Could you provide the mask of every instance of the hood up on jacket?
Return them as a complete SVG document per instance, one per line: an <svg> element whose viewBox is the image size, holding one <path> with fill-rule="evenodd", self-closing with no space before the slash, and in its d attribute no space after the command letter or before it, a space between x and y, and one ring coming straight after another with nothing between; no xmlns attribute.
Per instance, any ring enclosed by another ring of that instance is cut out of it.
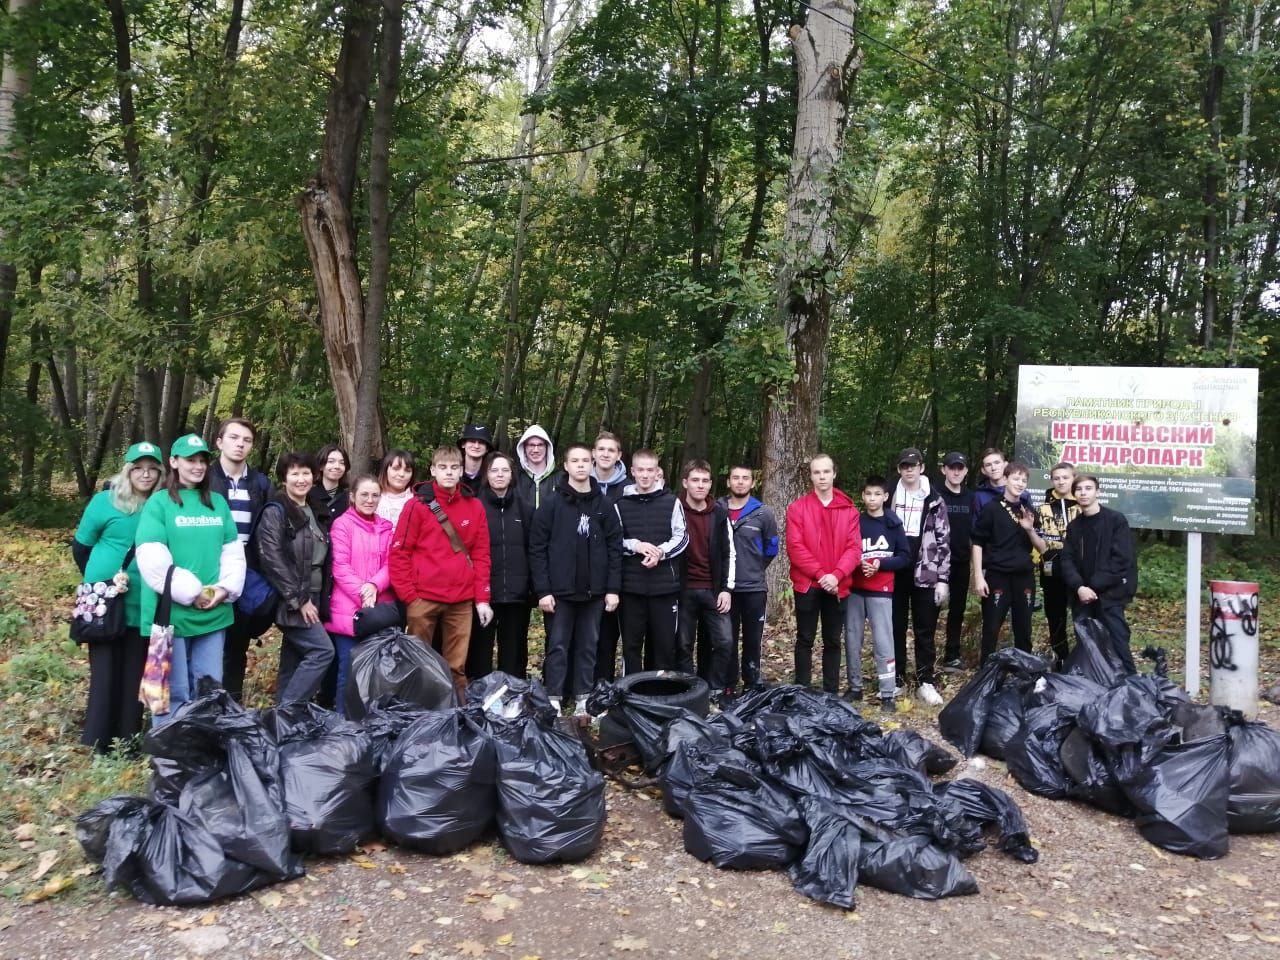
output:
<svg viewBox="0 0 1280 960"><path fill-rule="evenodd" d="M516 445L516 454L523 471L535 480L539 481L557 470L554 446L547 432L537 423L527 428L521 435ZM547 456L546 467L541 471L536 473L530 465L526 455L525 446L529 438L538 438L547 443Z"/></svg>

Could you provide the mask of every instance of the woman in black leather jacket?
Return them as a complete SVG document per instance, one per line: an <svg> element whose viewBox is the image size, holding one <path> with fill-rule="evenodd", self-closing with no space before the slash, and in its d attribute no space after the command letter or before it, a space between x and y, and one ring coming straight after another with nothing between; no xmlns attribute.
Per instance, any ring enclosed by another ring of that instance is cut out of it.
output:
<svg viewBox="0 0 1280 960"><path fill-rule="evenodd" d="M280 455L276 472L281 489L264 508L255 535L261 571L280 595L274 618L283 635L276 700L281 703L313 698L334 655L332 641L322 625L328 616L331 575L328 528L332 519L324 507L309 499L315 476L312 458L306 453L290 452Z"/></svg>

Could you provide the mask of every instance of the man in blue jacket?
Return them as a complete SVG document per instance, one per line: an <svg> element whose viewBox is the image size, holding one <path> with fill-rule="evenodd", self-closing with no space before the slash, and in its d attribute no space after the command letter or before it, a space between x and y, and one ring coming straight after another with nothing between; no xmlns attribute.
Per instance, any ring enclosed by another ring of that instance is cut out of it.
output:
<svg viewBox="0 0 1280 960"><path fill-rule="evenodd" d="M734 547L734 563L729 572L728 588L731 596L730 613L731 636L735 652L740 647L742 684L745 689L760 683L761 646L768 597L766 571L778 553L779 540L777 523L773 511L752 495L753 468L740 464L731 468L728 480L729 495L718 502L726 509L731 527ZM737 657L731 654L733 670L731 687L737 686Z"/></svg>

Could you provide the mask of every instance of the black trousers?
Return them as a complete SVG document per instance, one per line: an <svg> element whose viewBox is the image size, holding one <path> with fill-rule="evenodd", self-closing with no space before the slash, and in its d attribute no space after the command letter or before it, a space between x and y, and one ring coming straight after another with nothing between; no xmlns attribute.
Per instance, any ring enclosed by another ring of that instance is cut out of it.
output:
<svg viewBox="0 0 1280 960"><path fill-rule="evenodd" d="M949 584L950 596L947 614L944 659L949 662L960 658L960 643L971 578L971 563L968 553L961 559L953 552Z"/></svg>
<svg viewBox="0 0 1280 960"><path fill-rule="evenodd" d="M796 635L795 656L795 684L809 687L812 677L812 651L820 622L822 641L822 680L824 692L838 693L841 668L842 635L846 601L817 587L803 593L795 592Z"/></svg>
<svg viewBox="0 0 1280 960"><path fill-rule="evenodd" d="M142 729L142 706L138 698L140 684L150 641L141 635L137 628L129 628L118 638L90 643L87 648L90 670L90 678L84 730L80 743L94 747L98 753L107 753L114 739L127 740L137 735Z"/></svg>
<svg viewBox="0 0 1280 960"><path fill-rule="evenodd" d="M982 601L982 628L981 655L983 663L997 647L999 631L1007 614L1011 616L1014 646L1023 651L1032 652L1031 629L1032 610L1035 600L1035 578L1032 571L1017 573L1006 573L998 571L983 571L989 588L989 595Z"/></svg>
<svg viewBox="0 0 1280 960"><path fill-rule="evenodd" d="M468 648L465 671L469 680L485 676L495 669L495 641L497 657L497 669L517 678L526 679L528 663L528 636L532 607L529 603L494 603L492 607L494 615L487 626L480 627L478 615L474 611L471 638Z"/></svg>
<svg viewBox="0 0 1280 960"><path fill-rule="evenodd" d="M237 610L232 624L226 629L223 653L223 687L238 701L242 701L247 662L247 651L252 642L263 635L273 624L274 610L252 618ZM333 678L336 686L336 671Z"/></svg>
<svg viewBox="0 0 1280 960"><path fill-rule="evenodd" d="M1060 576L1046 576L1042 574L1040 578L1044 609L1049 628L1050 642L1055 655L1061 663L1070 653L1068 629L1069 621L1070 591Z"/></svg>
<svg viewBox="0 0 1280 960"><path fill-rule="evenodd" d="M549 696L560 697L565 696L566 678L571 672L574 679L573 688L577 696L584 696L590 688L593 679L600 621L604 603L603 596L577 602L557 596L555 612L548 617L547 647L543 665L544 682ZM569 661L570 648L575 650L573 661Z"/></svg>
<svg viewBox="0 0 1280 960"><path fill-rule="evenodd" d="M731 642L736 650L740 643L741 682L747 689L761 681L760 666L762 640L767 602L767 593L762 591L749 593L733 593L730 614ZM737 661L731 652L732 677L729 686L736 688L739 678Z"/></svg>
<svg viewBox="0 0 1280 960"><path fill-rule="evenodd" d="M917 684L933 683L936 656L935 635L939 612L935 602L933 587L919 587L914 584L914 566L895 572L893 600L893 628L896 665L896 685L903 686L908 675L907 664L907 643L908 617L913 628L915 652L915 677Z"/></svg>
<svg viewBox="0 0 1280 960"><path fill-rule="evenodd" d="M597 653L594 679L612 682L616 679L616 664L620 634L620 614L616 611L602 613L600 633L597 646Z"/></svg>
<svg viewBox="0 0 1280 960"><path fill-rule="evenodd" d="M683 672L695 672L694 663L695 636L697 651L696 673L709 684L713 692L732 688L735 670L733 644L728 613L719 613L716 607L717 592L711 589L685 589L680 596L677 666Z"/></svg>
<svg viewBox="0 0 1280 960"><path fill-rule="evenodd" d="M677 670L676 639L679 616L679 593L656 596L626 593L621 597L620 620L625 673L635 673L646 669Z"/></svg>

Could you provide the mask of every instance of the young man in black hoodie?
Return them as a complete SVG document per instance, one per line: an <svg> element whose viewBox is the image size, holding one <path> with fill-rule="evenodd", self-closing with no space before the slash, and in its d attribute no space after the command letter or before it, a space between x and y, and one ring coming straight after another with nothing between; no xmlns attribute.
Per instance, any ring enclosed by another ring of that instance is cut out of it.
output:
<svg viewBox="0 0 1280 960"><path fill-rule="evenodd" d="M1130 630L1125 617L1125 609L1136 593L1138 572L1132 536L1126 517L1121 513L1101 506L1099 499L1099 482L1095 476L1079 475L1074 479L1072 491L1081 511L1068 527L1059 559L1063 580L1073 596L1074 618L1093 617L1102 622L1111 638L1115 652L1130 673L1136 672L1130 645Z"/></svg>
<svg viewBox="0 0 1280 960"><path fill-rule="evenodd" d="M662 488L658 479L660 471L658 456L650 450L639 450L632 455L632 473L635 483L627 487L616 506L623 537L622 594L620 613L625 673L635 673L644 669L647 644L654 669L676 669L676 638L681 582L677 559L687 546L686 522L680 500Z"/></svg>
<svg viewBox="0 0 1280 960"><path fill-rule="evenodd" d="M547 648L543 671L546 688L553 705L559 710L569 670L574 674L575 715L586 715L586 693L593 680L601 614L617 609L622 577L622 532L616 515L590 475L592 467L591 450L584 444L571 444L564 453L565 483L550 492L535 513L530 538L530 570L540 609L548 616ZM569 650L574 650L574 663L568 663Z"/></svg>
<svg viewBox="0 0 1280 960"><path fill-rule="evenodd" d="M944 673L959 673L963 668L960 653L960 641L971 578L970 536L973 524L972 512L974 493L965 486L968 470L967 457L959 451L950 451L943 459L942 471L944 482L937 489L947 507L951 537L951 565L949 579L949 596L945 632Z"/></svg>
<svg viewBox="0 0 1280 960"><path fill-rule="evenodd" d="M733 692L733 646L729 618L731 597L728 586L735 560L727 510L710 499L712 477L710 464L703 460L689 460L682 470L683 506L689 545L681 555L681 582L677 666L681 671L694 672L695 639L701 631L706 641L697 643L697 674L709 683L714 701L721 705Z"/></svg>
<svg viewBox="0 0 1280 960"><path fill-rule="evenodd" d="M208 473L211 490L222 495L227 501L246 555L247 577L261 578L259 559L249 540L263 508L276 492L268 477L247 463L257 434L253 424L242 418L230 418L221 423L215 445L220 455L211 464ZM226 630L223 657L223 686L238 701L242 699L249 645L269 629L274 622L275 602L264 610L249 614L236 607L234 624Z"/></svg>
<svg viewBox="0 0 1280 960"><path fill-rule="evenodd" d="M610 504L614 504L621 496L629 478L622 457L621 439L610 431L601 431L597 436L592 450L593 468L591 475L601 487L602 492ZM596 659L595 680L615 681L618 644L621 633L618 611L604 613L602 619Z"/></svg>

